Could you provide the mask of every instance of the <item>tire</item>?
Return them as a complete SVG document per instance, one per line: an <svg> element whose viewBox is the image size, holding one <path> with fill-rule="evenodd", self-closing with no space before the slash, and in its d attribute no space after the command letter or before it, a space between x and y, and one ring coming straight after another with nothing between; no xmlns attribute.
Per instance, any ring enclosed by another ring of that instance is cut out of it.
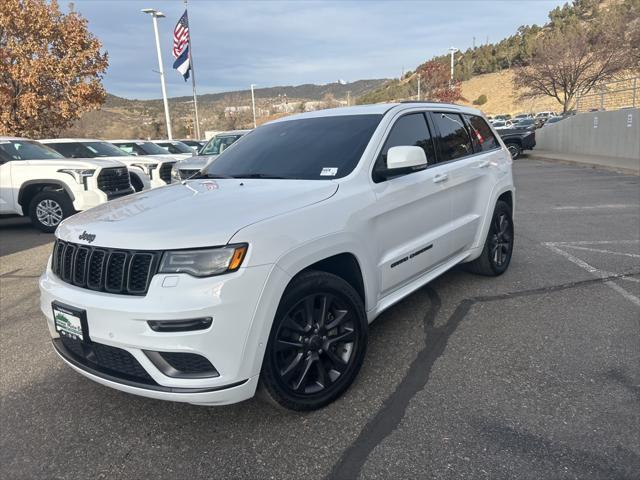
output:
<svg viewBox="0 0 640 480"><path fill-rule="evenodd" d="M342 395L352 383L360 370L365 356L368 336L368 324L362 299L351 285L338 276L318 271L307 271L294 278L282 296L272 327L263 362L260 380L261 396L277 406L296 411L309 411L321 408L332 402Z"/></svg>
<svg viewBox="0 0 640 480"><path fill-rule="evenodd" d="M487 276L498 276L504 273L508 269L513 252L514 240L514 228L511 210L508 204L503 201L498 201L494 210L489 229L482 253L478 258L466 265L467 269L474 273Z"/></svg>
<svg viewBox="0 0 640 480"><path fill-rule="evenodd" d="M516 160L517 159L521 156L522 152L522 150L521 146L516 143L506 143L506 145L511 155L512 160Z"/></svg>
<svg viewBox="0 0 640 480"><path fill-rule="evenodd" d="M130 182L135 192L139 192L143 190L143 184L139 177L136 174L130 173Z"/></svg>
<svg viewBox="0 0 640 480"><path fill-rule="evenodd" d="M43 232L48 233L54 232L61 221L75 213L72 202L66 193L45 190L35 195L29 205L29 214L32 224Z"/></svg>

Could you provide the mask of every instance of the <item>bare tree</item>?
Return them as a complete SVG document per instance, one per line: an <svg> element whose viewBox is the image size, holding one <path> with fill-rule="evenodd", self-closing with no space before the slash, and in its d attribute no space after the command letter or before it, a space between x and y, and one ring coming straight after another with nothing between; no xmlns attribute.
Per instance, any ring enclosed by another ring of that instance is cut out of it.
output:
<svg viewBox="0 0 640 480"><path fill-rule="evenodd" d="M547 33L536 41L530 63L517 71L514 78L514 86L519 92L519 97L523 100L543 96L551 96L561 104L565 113L570 109L577 94L585 94L598 85L610 81L622 72L635 64L628 43L621 40L628 36L624 19L620 17L589 27L582 23L578 23Z"/></svg>

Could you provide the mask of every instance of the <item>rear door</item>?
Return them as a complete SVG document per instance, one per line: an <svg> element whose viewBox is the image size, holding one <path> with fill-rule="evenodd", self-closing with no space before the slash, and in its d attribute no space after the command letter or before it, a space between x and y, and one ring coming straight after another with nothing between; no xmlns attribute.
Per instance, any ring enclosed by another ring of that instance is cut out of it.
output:
<svg viewBox="0 0 640 480"><path fill-rule="evenodd" d="M371 220L374 234L371 239L376 245L381 285L381 296L385 296L420 276L451 256L450 231L452 203L441 180L445 167L438 166L433 137L423 111L401 115L393 124L378 156L372 172L373 190L376 197L371 213ZM427 169L389 178L382 178L375 172L386 166L386 156L389 149L395 146L421 146L425 151L428 164Z"/></svg>
<svg viewBox="0 0 640 480"><path fill-rule="evenodd" d="M491 197L492 189L500 172L499 166L502 153L499 142L483 118L479 116L449 112L432 112L432 119L439 134L439 142L441 161L448 165L448 186L452 195L452 219L454 232L451 237L455 251L461 251L471 248L474 244Z"/></svg>

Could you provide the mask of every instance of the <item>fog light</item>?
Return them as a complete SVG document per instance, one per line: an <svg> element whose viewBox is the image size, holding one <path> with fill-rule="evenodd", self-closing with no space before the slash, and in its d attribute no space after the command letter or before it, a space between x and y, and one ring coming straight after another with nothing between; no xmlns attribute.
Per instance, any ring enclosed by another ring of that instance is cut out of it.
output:
<svg viewBox="0 0 640 480"><path fill-rule="evenodd" d="M191 331L204 330L210 327L212 323L212 317L205 317L201 318L180 320L169 320L147 321L148 324L151 329L157 332L178 332Z"/></svg>

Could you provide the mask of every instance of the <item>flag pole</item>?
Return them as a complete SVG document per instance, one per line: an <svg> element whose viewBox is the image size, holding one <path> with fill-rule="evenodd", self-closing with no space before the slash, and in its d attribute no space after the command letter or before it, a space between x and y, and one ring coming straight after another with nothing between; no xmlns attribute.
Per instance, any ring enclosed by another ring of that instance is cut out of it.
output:
<svg viewBox="0 0 640 480"><path fill-rule="evenodd" d="M188 39L189 43L189 56L191 73L193 93L194 113L194 123L196 139L201 141L200 128L198 115L197 96L196 89L195 68L194 70L193 52L191 38L191 25L189 25ZM185 7L185 11L187 11L187 1L189 0L184 0ZM188 12L187 17L188 19Z"/></svg>

